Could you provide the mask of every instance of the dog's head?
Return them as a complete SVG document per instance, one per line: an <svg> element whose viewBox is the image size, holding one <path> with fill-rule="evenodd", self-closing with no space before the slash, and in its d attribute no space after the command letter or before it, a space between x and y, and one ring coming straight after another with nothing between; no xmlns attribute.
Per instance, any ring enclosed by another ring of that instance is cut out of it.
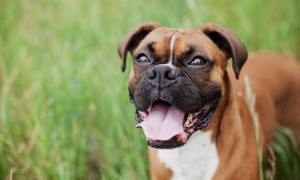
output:
<svg viewBox="0 0 300 180"><path fill-rule="evenodd" d="M174 148L182 145L186 143L191 135L196 131L206 128L220 101L224 92L223 84L227 61L231 57L233 61L232 64L236 78L238 78L241 69L247 58L247 52L245 46L228 30L220 25L212 24L207 24L197 29L170 29L154 23L147 23L137 27L129 33L125 39L120 45L118 50L122 61L121 69L125 72L127 52L130 52L133 58L133 64L129 79L129 94L137 109L136 113L137 127L143 128L146 137L149 145L156 148Z"/></svg>

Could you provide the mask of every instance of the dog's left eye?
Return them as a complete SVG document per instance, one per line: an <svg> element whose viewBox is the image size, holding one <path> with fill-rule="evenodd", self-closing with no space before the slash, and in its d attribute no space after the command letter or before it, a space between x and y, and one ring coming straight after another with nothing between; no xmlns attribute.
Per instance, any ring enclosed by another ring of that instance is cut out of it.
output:
<svg viewBox="0 0 300 180"><path fill-rule="evenodd" d="M136 60L135 58L136 63L141 64L147 64L151 63L150 59L144 54L140 54L142 55L137 56Z"/></svg>
<svg viewBox="0 0 300 180"><path fill-rule="evenodd" d="M199 56L197 56L193 58L188 64L188 65L195 66L202 66L207 64L209 62L207 60Z"/></svg>

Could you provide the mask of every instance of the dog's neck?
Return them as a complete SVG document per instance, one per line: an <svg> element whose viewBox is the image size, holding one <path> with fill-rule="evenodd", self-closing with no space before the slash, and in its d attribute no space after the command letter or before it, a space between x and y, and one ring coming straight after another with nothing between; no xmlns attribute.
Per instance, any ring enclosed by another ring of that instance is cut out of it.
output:
<svg viewBox="0 0 300 180"><path fill-rule="evenodd" d="M212 130L213 134L212 138L216 145L219 159L220 162L216 171L216 176L221 177L221 179L227 179L227 177L234 177L236 172L239 169L228 168L230 164L238 163L243 164L242 162L246 159L251 159L252 163L248 163L250 164L257 165L257 150L255 138L253 132L255 131L250 127L254 127L253 126L251 119L242 119L242 113L244 117L250 117L249 112L245 109L239 109L240 105L246 106L244 97L243 92L237 85L237 83L233 83L230 81L234 81L234 78L230 78L229 74L225 72L224 80L225 82L224 91L224 95L220 102L218 109L217 107L216 115L212 121L216 124ZM251 148L248 144L252 144ZM257 172L252 172L250 173L254 174ZM257 169L256 167L251 169ZM252 152L248 154L247 152ZM222 174L222 177L219 175Z"/></svg>
<svg viewBox="0 0 300 180"><path fill-rule="evenodd" d="M212 120L213 124L214 124L212 128L213 134L213 140L219 146L220 143L226 141L226 147L231 147L228 145L234 145L229 143L231 141L230 139L238 138L241 142L244 138L244 132L245 121L243 124L241 117L241 113L248 113L246 112L241 112L237 103L244 103L244 96L239 94L240 91L237 86L233 86L233 84L226 70L224 77L224 83L223 95L217 108L214 116ZM234 140L234 144L238 143ZM234 118L227 118L229 117L236 117Z"/></svg>
<svg viewBox="0 0 300 180"><path fill-rule="evenodd" d="M209 130L212 131L212 139L215 143L217 139L221 132L220 129L222 123L223 115L224 117L225 108L229 101L231 101L233 96L234 96L231 92L232 88L233 88L227 71L225 71L223 79L223 83L224 85L222 91L222 96L220 101L217 107L211 120L211 124L208 127Z"/></svg>

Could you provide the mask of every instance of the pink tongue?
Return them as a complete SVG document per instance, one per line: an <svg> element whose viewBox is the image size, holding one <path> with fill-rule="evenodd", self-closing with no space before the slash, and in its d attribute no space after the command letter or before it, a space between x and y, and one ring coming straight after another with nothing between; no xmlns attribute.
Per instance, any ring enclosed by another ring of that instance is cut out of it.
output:
<svg viewBox="0 0 300 180"><path fill-rule="evenodd" d="M183 124L184 114L184 113L174 106L168 106L164 104L158 104L154 105L149 113L149 116L140 124L144 131L144 133L148 139L157 140L168 140L174 136L183 132L184 132L182 124Z"/></svg>

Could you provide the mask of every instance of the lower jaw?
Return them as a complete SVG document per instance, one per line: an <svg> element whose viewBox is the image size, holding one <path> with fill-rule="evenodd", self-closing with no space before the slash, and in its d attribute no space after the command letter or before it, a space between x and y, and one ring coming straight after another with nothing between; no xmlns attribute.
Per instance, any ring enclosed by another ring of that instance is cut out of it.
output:
<svg viewBox="0 0 300 180"><path fill-rule="evenodd" d="M174 137L170 139L165 141L153 140L148 140L147 143L149 147L160 149L171 149L179 147L184 145L186 143L182 141L178 141L176 137Z"/></svg>

